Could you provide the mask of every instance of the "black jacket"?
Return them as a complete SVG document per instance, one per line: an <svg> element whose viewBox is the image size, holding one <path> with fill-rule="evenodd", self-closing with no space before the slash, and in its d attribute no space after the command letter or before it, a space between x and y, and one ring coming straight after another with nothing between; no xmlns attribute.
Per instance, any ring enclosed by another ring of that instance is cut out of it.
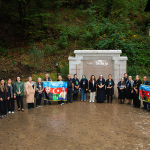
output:
<svg viewBox="0 0 150 150"><path fill-rule="evenodd" d="M115 84L112 78L111 81L111 85L109 85L109 79L107 79L106 82L105 86L106 84L106 95L114 95L114 86ZM111 89L107 88L108 86L113 87Z"/></svg>
<svg viewBox="0 0 150 150"><path fill-rule="evenodd" d="M80 89L76 89L75 85L76 86L80 86L78 85L80 84L78 79L77 78L75 79L74 77L72 82L74 83L74 89L74 90L78 90Z"/></svg>
<svg viewBox="0 0 150 150"><path fill-rule="evenodd" d="M5 87L3 92L2 92L0 87L0 98L2 98L4 100L8 100L8 97L10 97L10 90L8 86L7 85L8 91L7 93L6 89Z"/></svg>
<svg viewBox="0 0 150 150"><path fill-rule="evenodd" d="M10 99L11 97L11 91L13 95L14 98L14 93L16 96L16 88L14 84L10 84L12 85L12 92L10 88L8 85L9 88L8 88L10 95Z"/></svg>
<svg viewBox="0 0 150 150"><path fill-rule="evenodd" d="M95 92L96 90L96 84L98 83L94 82L94 86L93 87L93 82L90 82L89 80L89 90L91 90L91 92Z"/></svg>
<svg viewBox="0 0 150 150"><path fill-rule="evenodd" d="M48 81L52 81L51 78L48 78ZM46 78L44 78L43 81L46 81Z"/></svg>
<svg viewBox="0 0 150 150"><path fill-rule="evenodd" d="M65 81L67 82L67 88L72 88L73 79L72 81L71 77L69 81L68 77Z"/></svg>
<svg viewBox="0 0 150 150"><path fill-rule="evenodd" d="M134 89L134 94L139 95L139 88L142 83L142 82L139 78L138 82L136 79L134 82L134 83L133 87L138 90L138 92L137 94L135 90Z"/></svg>
<svg viewBox="0 0 150 150"><path fill-rule="evenodd" d="M39 83L37 81L36 83L35 96L35 98L39 98L39 91L38 93L37 87L39 90ZM41 89L45 88L44 87L42 81L41 84ZM43 97L43 92L41 93L42 95Z"/></svg>
<svg viewBox="0 0 150 150"><path fill-rule="evenodd" d="M103 78L101 82L99 78L97 81L97 90L98 89L100 89L98 86L99 85L101 84L104 85L103 89L102 87L101 90L105 91L105 78L104 80Z"/></svg>
<svg viewBox="0 0 150 150"><path fill-rule="evenodd" d="M146 82L143 81L144 86L145 85L149 85L149 83L146 79Z"/></svg>
<svg viewBox="0 0 150 150"><path fill-rule="evenodd" d="M88 92L85 90L88 89L88 80L87 79L85 80L81 79L80 84L80 88L84 89L84 93Z"/></svg>

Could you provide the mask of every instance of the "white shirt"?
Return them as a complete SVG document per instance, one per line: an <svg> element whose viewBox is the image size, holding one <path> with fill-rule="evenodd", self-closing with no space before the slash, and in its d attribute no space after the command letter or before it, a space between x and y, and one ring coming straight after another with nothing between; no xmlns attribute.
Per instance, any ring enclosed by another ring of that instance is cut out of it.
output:
<svg viewBox="0 0 150 150"><path fill-rule="evenodd" d="M93 87L94 85L94 80L92 81L93 83Z"/></svg>

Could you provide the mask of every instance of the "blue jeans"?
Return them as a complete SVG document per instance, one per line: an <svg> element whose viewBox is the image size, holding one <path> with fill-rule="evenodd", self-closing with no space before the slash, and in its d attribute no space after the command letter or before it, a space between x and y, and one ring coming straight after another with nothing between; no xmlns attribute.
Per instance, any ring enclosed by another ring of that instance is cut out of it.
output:
<svg viewBox="0 0 150 150"><path fill-rule="evenodd" d="M81 90L81 100L86 100L86 93L84 93L84 89L82 87Z"/></svg>
<svg viewBox="0 0 150 150"><path fill-rule="evenodd" d="M67 102L71 102L72 90L72 88L67 88Z"/></svg>
<svg viewBox="0 0 150 150"><path fill-rule="evenodd" d="M46 105L47 101L48 100L44 100L44 105ZM49 104L51 104L51 101L48 101Z"/></svg>

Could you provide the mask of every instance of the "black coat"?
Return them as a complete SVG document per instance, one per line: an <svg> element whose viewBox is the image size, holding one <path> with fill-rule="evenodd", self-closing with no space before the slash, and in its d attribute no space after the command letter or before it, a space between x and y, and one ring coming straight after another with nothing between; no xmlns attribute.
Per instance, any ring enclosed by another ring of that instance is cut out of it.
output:
<svg viewBox="0 0 150 150"><path fill-rule="evenodd" d="M130 92L133 90L133 86L132 88L131 83L133 81L128 82L130 81L127 81L126 86L126 98L129 99L133 99L133 93Z"/></svg>
<svg viewBox="0 0 150 150"><path fill-rule="evenodd" d="M149 85L149 83L146 79L146 82L143 82L144 85Z"/></svg>
<svg viewBox="0 0 150 150"><path fill-rule="evenodd" d="M88 89L88 80L87 79L85 80L81 79L80 84L80 88L84 89L84 93L88 92L85 90Z"/></svg>
<svg viewBox="0 0 150 150"><path fill-rule="evenodd" d="M12 85L12 92L10 88L8 85L9 88L8 88L10 95L10 99L11 97L11 91L13 95L13 99L14 97L14 93L16 96L16 88L14 84L10 84Z"/></svg>
<svg viewBox="0 0 150 150"><path fill-rule="evenodd" d="M108 78L106 81L106 91L106 95L114 95L114 87L115 83L114 82L112 78L111 80L111 84L108 83L110 83ZM113 88L109 89L107 88L109 86Z"/></svg>
<svg viewBox="0 0 150 150"><path fill-rule="evenodd" d="M103 80L101 82L99 78L97 81L97 101L98 103L102 102L106 100L105 87L105 79L101 79ZM99 88L98 85L104 85L104 87L103 88Z"/></svg>
<svg viewBox="0 0 150 150"><path fill-rule="evenodd" d="M65 81L67 82L67 88L72 88L73 79L69 78L71 79L69 81L68 77Z"/></svg>
<svg viewBox="0 0 150 150"><path fill-rule="evenodd" d="M133 87L138 90L138 93L136 93L135 89L134 91L134 95L140 96L139 95L139 88L142 83L142 82L139 78L138 82L136 79L134 82Z"/></svg>
<svg viewBox="0 0 150 150"><path fill-rule="evenodd" d="M48 81L52 81L51 78L48 78ZM43 81L46 81L46 78L44 78Z"/></svg>
<svg viewBox="0 0 150 150"><path fill-rule="evenodd" d="M126 91L126 84L125 80L122 84L121 82L122 81L118 82L118 86L117 84L118 88L118 99L125 99ZM120 88L123 88L120 86L124 86L125 87L121 90Z"/></svg>
<svg viewBox="0 0 150 150"><path fill-rule="evenodd" d="M39 93L37 89L34 90L36 90L35 93L35 98L37 98L38 100L39 96ZM40 83L36 82L36 88L40 89L39 88L39 84ZM44 87L43 83L41 81L41 89L45 88ZM41 93L42 95L43 97L43 92Z"/></svg>
<svg viewBox="0 0 150 150"><path fill-rule="evenodd" d="M94 82L94 86L93 87L93 82L90 82L89 80L89 90L91 90L91 92L95 92L96 90L96 84L98 83Z"/></svg>
<svg viewBox="0 0 150 150"><path fill-rule="evenodd" d="M7 92L5 87L2 93L1 88L0 89L0 98L2 98L4 100L8 100L8 97L10 97L10 91L9 86L7 86L8 90L8 92Z"/></svg>
<svg viewBox="0 0 150 150"><path fill-rule="evenodd" d="M73 94L79 93L79 88L78 90L75 86L80 86L79 80L76 78L77 79L73 78L73 81L72 81L74 85L74 88Z"/></svg>

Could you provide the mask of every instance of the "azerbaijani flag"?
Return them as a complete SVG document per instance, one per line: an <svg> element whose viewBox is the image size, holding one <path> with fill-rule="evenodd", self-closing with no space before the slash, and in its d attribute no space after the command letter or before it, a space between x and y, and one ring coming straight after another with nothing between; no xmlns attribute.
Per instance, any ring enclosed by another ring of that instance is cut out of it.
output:
<svg viewBox="0 0 150 150"><path fill-rule="evenodd" d="M61 100L66 101L67 99L67 82L61 81L55 82L47 81L43 81L44 89L44 94L46 95L50 95L52 97L51 100L54 101L59 101ZM48 97L50 96L46 96Z"/></svg>
<svg viewBox="0 0 150 150"><path fill-rule="evenodd" d="M148 85L140 85L139 99L145 101L150 102L150 86ZM145 98L144 99L144 97L145 97Z"/></svg>

